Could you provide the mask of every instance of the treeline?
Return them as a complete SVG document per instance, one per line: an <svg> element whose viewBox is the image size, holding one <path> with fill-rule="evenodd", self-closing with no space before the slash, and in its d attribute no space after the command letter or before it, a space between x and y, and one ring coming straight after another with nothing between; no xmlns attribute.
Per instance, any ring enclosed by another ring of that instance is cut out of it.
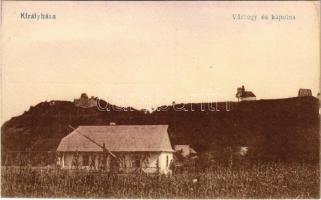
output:
<svg viewBox="0 0 321 200"><path fill-rule="evenodd" d="M320 149L319 128L320 122L318 113L319 107L319 99L312 97L298 97L294 98L269 100L261 100L249 102L223 102L210 104L206 103L184 104L176 104L157 108L151 113L144 110L136 110L132 108L126 108L126 111L117 111L111 108L114 107L106 102L104 107L108 107L110 111L100 111L96 108L85 108L75 107L72 102L62 101L57 101L53 104L49 102L43 102L31 108L20 116L12 118L1 127L2 163L4 163L6 154L13 151L55 151L61 139L72 131L68 127L69 123L74 127L81 125L107 125L111 122L118 124L168 124L172 145L179 144L189 144L201 155L210 154L217 159L230 155L224 153L226 148L235 148L241 146L249 147L248 155L254 160L271 161L289 161L318 162Z"/></svg>

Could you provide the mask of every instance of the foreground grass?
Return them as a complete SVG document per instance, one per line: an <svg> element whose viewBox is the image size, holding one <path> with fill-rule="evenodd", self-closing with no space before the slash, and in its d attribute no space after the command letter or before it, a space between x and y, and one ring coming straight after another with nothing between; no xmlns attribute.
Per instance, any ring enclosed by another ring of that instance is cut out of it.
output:
<svg viewBox="0 0 321 200"><path fill-rule="evenodd" d="M10 167L2 168L1 177L1 196L6 197L59 197L104 198L320 198L320 172L318 167L309 165L269 164L263 164L245 168L229 169L222 167L216 167L212 169L197 173L193 173L177 174L170 177L160 176L154 176L142 174L114 174L100 173L72 172L53 169L48 169L16 168Z"/></svg>

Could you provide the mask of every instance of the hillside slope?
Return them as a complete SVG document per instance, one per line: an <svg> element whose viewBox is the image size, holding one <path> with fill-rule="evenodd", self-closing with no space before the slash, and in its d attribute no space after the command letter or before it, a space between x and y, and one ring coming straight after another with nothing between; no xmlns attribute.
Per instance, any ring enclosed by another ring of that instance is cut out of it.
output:
<svg viewBox="0 0 321 200"><path fill-rule="evenodd" d="M313 97L297 97L293 98L269 100L261 100L250 102L232 102L228 105L224 102L213 104L215 111L209 110L210 104L181 104L159 107L160 111L148 113L131 108L131 111L100 111L96 108L85 108L75 107L72 102L64 101L57 101L53 104L44 101L33 107L20 116L15 117L6 122L1 128L2 160L8 151L51 151L56 149L61 139L70 132L69 124L75 127L82 125L108 125L111 121L120 124L168 124L172 144L189 144L199 152L220 151L228 146L248 146L253 150L255 158L267 160L301 160L314 161L319 159L319 118L318 114L319 100Z"/></svg>

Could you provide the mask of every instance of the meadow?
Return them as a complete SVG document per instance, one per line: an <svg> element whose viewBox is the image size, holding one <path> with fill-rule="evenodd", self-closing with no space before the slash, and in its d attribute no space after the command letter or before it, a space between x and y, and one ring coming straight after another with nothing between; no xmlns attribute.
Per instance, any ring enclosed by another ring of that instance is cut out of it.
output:
<svg viewBox="0 0 321 200"><path fill-rule="evenodd" d="M113 174L100 172L70 171L65 170L48 168L14 167L2 167L1 174L1 197L42 197L97 198L320 198L320 175L319 166L304 164L286 164L278 163L276 164L258 164L251 166L234 168L232 169L222 166L217 166L196 172L174 174L170 176L138 174Z"/></svg>

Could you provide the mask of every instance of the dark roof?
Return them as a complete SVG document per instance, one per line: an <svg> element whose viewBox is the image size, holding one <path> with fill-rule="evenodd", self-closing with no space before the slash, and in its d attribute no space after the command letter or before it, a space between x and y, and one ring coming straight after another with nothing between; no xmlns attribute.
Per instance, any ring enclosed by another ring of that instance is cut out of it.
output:
<svg viewBox="0 0 321 200"><path fill-rule="evenodd" d="M247 97L256 97L253 92L249 91L244 91L241 95L242 98Z"/></svg>
<svg viewBox="0 0 321 200"><path fill-rule="evenodd" d="M62 139L56 151L68 152L66 151L74 151L97 152L102 151L102 148L97 145L91 141L87 138L82 135L84 135L88 137L92 140L101 145L105 144L106 148L111 151L125 152L134 151L142 151L149 152L162 151L173 152L170 141L167 131L168 127L167 125L114 125L110 126L79 126L78 128Z"/></svg>

